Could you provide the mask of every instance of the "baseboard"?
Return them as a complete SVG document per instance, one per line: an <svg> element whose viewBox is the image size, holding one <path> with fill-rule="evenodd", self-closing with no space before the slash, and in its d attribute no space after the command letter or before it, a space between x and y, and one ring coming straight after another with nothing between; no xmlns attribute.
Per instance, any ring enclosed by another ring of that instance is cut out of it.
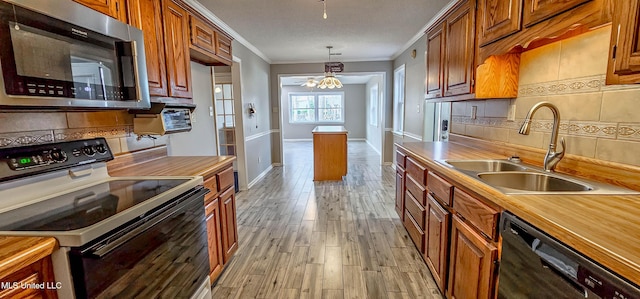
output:
<svg viewBox="0 0 640 299"><path fill-rule="evenodd" d="M275 167L280 167L284 164L280 163L273 163L272 166Z"/></svg>
<svg viewBox="0 0 640 299"><path fill-rule="evenodd" d="M311 138L307 139L283 139L284 142L309 142L313 141L313 139L309 139Z"/></svg>
<svg viewBox="0 0 640 299"><path fill-rule="evenodd" d="M348 141L366 141L366 138L348 138Z"/></svg>
<svg viewBox="0 0 640 299"><path fill-rule="evenodd" d="M377 149L370 143L368 139L367 138L366 143L379 155L381 155L381 152Z"/></svg>
<svg viewBox="0 0 640 299"><path fill-rule="evenodd" d="M391 166L393 170L397 170L396 164L394 163L392 163ZM384 163L388 163L390 162L386 162Z"/></svg>
<svg viewBox="0 0 640 299"><path fill-rule="evenodd" d="M383 162L383 164L381 165L386 166L392 166L392 167L395 171L395 164L392 162Z"/></svg>
<svg viewBox="0 0 640 299"><path fill-rule="evenodd" d="M272 170L273 166L273 163L253 180L248 184L247 189L249 189L252 187L267 175L268 172Z"/></svg>

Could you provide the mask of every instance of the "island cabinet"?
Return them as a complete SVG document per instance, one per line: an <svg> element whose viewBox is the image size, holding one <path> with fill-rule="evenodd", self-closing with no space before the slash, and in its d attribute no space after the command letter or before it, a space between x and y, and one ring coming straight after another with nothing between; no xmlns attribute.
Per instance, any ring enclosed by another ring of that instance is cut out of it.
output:
<svg viewBox="0 0 640 299"><path fill-rule="evenodd" d="M205 179L204 186L212 191L206 195L205 200L206 226L207 224L209 258L210 266L210 281L213 283L220 275L226 264L228 263L238 247L237 227L234 182L233 167L229 167Z"/></svg>
<svg viewBox="0 0 640 299"><path fill-rule="evenodd" d="M400 205L405 209L398 212L410 237L420 252L442 294L446 294L448 298L493 298L495 293L497 253L497 228L499 211L460 189L456 188L441 175L425 166L418 157L399 149L396 153L397 157L405 157L404 180L396 180L397 188L404 191L404 195L396 189L396 211Z"/></svg>
<svg viewBox="0 0 640 299"><path fill-rule="evenodd" d="M614 7L615 12L613 17L608 66L606 80L606 84L625 84L640 83L640 29L640 0L614 0Z"/></svg>

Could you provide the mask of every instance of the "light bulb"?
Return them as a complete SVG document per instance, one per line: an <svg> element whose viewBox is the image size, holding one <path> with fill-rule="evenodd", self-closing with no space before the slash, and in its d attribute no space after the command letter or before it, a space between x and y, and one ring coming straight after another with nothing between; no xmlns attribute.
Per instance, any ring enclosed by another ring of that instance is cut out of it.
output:
<svg viewBox="0 0 640 299"><path fill-rule="evenodd" d="M323 18L326 19L327 19L326 7L326 3L327 2L323 1Z"/></svg>
<svg viewBox="0 0 640 299"><path fill-rule="evenodd" d="M326 19L327 19L327 17L326 10L323 14L323 18Z"/></svg>

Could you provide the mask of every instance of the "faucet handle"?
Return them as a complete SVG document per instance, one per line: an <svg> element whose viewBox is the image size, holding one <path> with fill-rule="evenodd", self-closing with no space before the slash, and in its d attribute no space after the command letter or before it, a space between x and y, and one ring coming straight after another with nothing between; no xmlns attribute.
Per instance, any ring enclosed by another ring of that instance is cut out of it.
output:
<svg viewBox="0 0 640 299"><path fill-rule="evenodd" d="M557 150L556 152L558 155L558 159L560 159L564 156L566 147L566 143L564 137L561 137L560 140L560 145L562 146L562 150Z"/></svg>

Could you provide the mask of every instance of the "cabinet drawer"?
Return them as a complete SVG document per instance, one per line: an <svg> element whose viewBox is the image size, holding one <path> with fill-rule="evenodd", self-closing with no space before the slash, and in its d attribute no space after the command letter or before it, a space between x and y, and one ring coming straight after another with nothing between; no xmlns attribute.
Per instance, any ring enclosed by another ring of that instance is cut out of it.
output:
<svg viewBox="0 0 640 299"><path fill-rule="evenodd" d="M439 200L443 203L449 206L453 205L452 204L452 196L453 186L445 180L432 172L429 172L427 178L427 184L429 193L432 193L435 198Z"/></svg>
<svg viewBox="0 0 640 299"><path fill-rule="evenodd" d="M409 212L405 210L405 215L403 223L411 238L414 243L421 253L423 252L424 236L424 231L418 226L413 218L409 213Z"/></svg>
<svg viewBox="0 0 640 299"><path fill-rule="evenodd" d="M458 189L454 189L454 193L453 208L456 212L456 214L465 219L469 223L474 226L484 235L490 239L494 240L496 236L496 229L498 221L499 212L482 202L468 194Z"/></svg>
<svg viewBox="0 0 640 299"><path fill-rule="evenodd" d="M412 158L407 156L406 161L406 173L411 176L421 185L426 185L426 182L427 168Z"/></svg>
<svg viewBox="0 0 640 299"><path fill-rule="evenodd" d="M405 175L405 183L407 191L422 205L424 206L426 202L426 189L415 181L413 177Z"/></svg>
<svg viewBox="0 0 640 299"><path fill-rule="evenodd" d="M211 191L206 195L213 196L217 195L218 191L218 184L216 176L212 176L204 181L203 186Z"/></svg>
<svg viewBox="0 0 640 299"><path fill-rule="evenodd" d="M233 169L234 168L230 167L225 170L219 173L217 176L218 191L220 191L224 190L230 186L234 185L234 174Z"/></svg>
<svg viewBox="0 0 640 299"><path fill-rule="evenodd" d="M405 208L413 218L419 227L424 231L425 225L425 209L422 204L419 203L411 194L407 192L405 196Z"/></svg>
<svg viewBox="0 0 640 299"><path fill-rule="evenodd" d="M398 151L396 151L396 165L401 168L404 169L405 169L406 165L406 155Z"/></svg>
<svg viewBox="0 0 640 299"><path fill-rule="evenodd" d="M216 196L213 201L209 202L205 207L205 215L207 215L207 216L214 212L219 206L219 200Z"/></svg>

